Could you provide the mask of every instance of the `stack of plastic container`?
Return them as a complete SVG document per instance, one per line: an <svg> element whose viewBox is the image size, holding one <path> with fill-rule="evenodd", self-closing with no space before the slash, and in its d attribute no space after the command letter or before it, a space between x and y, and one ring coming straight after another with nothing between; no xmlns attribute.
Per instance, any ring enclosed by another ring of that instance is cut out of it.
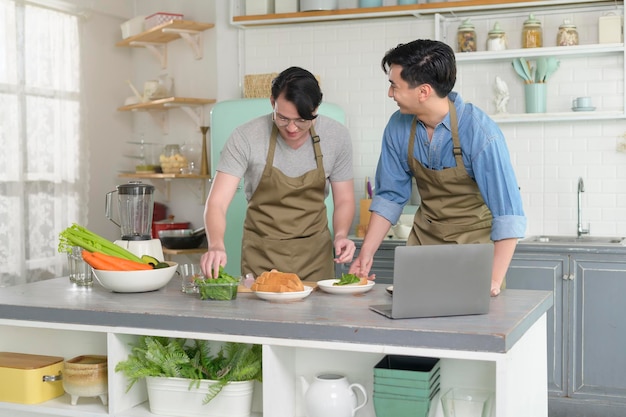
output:
<svg viewBox="0 0 626 417"><path fill-rule="evenodd" d="M377 417L428 417L432 400L439 391L440 383L440 361L436 358L417 357L396 355L387 355L374 367L374 406Z"/></svg>

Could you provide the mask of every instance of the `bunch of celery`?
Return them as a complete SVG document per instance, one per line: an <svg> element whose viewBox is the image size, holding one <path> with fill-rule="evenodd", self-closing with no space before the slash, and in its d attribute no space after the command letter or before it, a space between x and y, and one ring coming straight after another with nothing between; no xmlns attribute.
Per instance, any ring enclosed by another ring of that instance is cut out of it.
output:
<svg viewBox="0 0 626 417"><path fill-rule="evenodd" d="M146 263L144 260L125 249L79 225L75 224L67 228L59 234L60 239L58 247L58 252L70 252L72 246L78 246L90 252L98 252L124 259L131 260L137 262Z"/></svg>

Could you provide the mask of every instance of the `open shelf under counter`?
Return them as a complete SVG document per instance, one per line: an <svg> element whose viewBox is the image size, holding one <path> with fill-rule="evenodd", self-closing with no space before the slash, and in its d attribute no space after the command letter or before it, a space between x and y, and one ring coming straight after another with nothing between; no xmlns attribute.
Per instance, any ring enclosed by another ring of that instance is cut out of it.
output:
<svg viewBox="0 0 626 417"><path fill-rule="evenodd" d="M356 8L344 9L311 11L288 13L257 15L234 15L234 1L231 16L231 24L244 28L253 26L330 21L343 20L348 20L410 16L430 15L438 13L450 13L468 11L539 7L550 7L562 5L580 5L605 2L604 0L472 0L461 0L457 1L444 1L407 5Z"/></svg>

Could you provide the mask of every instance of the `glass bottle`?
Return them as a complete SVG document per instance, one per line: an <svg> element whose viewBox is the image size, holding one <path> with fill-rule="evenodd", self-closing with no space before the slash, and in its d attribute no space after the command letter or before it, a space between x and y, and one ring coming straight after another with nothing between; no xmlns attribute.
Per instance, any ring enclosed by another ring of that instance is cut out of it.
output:
<svg viewBox="0 0 626 417"><path fill-rule="evenodd" d="M179 145L175 144L170 144L165 146L163 152L160 157L160 161L161 167L163 173L171 173L178 174L182 172L180 171L188 168L188 160L182 153Z"/></svg>
<svg viewBox="0 0 626 417"><path fill-rule="evenodd" d="M533 14L530 14L528 19L524 23L522 33L522 48L537 48L543 46L542 35L542 31L541 22L535 18Z"/></svg>
<svg viewBox="0 0 626 417"><path fill-rule="evenodd" d="M457 38L458 52L475 52L477 49L476 35L475 26L468 20L470 19L465 19L462 23L458 28L457 33Z"/></svg>
<svg viewBox="0 0 626 417"><path fill-rule="evenodd" d="M579 37L576 26L567 19L566 18L560 26L557 35L556 46L570 46L579 44Z"/></svg>
<svg viewBox="0 0 626 417"><path fill-rule="evenodd" d="M488 32L488 36L487 43L486 47L488 51L496 51L503 50L507 49L507 43L506 34L501 28L499 22L495 22L493 29Z"/></svg>

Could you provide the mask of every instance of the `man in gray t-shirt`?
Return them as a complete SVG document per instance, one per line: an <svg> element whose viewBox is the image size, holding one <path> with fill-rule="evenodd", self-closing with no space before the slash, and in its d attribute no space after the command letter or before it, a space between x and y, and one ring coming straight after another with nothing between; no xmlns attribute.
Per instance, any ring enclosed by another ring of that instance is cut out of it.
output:
<svg viewBox="0 0 626 417"><path fill-rule="evenodd" d="M316 113L323 97L318 82L310 72L298 67L292 67L279 74L273 82L270 100L274 111L240 126L233 131L221 153L205 209L205 223L209 246L201 261L204 273L209 277L218 275L219 267L227 264L224 240L226 225L226 213L242 177L248 203L242 245L242 275L252 273L256 276L271 269L298 274L301 279L316 281L334 277L333 252L335 257L334 262L344 263L352 260L356 246L347 237L354 217L355 205L352 164L352 147L349 132L341 123ZM324 200L329 192L332 187L334 237L330 235Z"/></svg>

